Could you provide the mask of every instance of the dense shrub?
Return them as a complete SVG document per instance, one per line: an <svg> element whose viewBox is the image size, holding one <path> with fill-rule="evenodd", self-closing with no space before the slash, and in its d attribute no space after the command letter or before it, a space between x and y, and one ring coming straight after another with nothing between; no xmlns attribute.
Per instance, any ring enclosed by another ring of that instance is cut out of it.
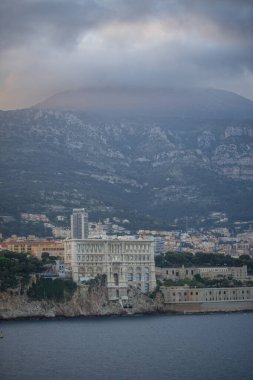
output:
<svg viewBox="0 0 253 380"><path fill-rule="evenodd" d="M36 300L49 300L60 301L69 300L75 292L77 286L72 280L54 279L56 280L50 279L39 278L36 283L34 283L27 293L30 298Z"/></svg>
<svg viewBox="0 0 253 380"><path fill-rule="evenodd" d="M161 267L179 267L183 265L186 267L196 266L205 267L211 266L209 267L232 266L237 266L248 265L248 271L251 272L253 271L253 260L248 256L243 255L238 259L227 256L220 254L210 253L212 254L202 253L196 253L194 256L192 253L182 252L184 253L170 252L155 257L156 266Z"/></svg>
<svg viewBox="0 0 253 380"><path fill-rule="evenodd" d="M29 282L30 275L34 273L38 273L44 270L41 262L36 258L28 254L24 253L17 253L9 251L0 251L0 290L3 291L9 288L15 288L21 284L21 287L25 285Z"/></svg>

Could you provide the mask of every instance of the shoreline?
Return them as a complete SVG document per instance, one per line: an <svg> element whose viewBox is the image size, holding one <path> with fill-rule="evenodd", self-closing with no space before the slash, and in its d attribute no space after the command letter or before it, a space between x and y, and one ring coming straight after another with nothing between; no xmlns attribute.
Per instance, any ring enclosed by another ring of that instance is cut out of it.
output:
<svg viewBox="0 0 253 380"><path fill-rule="evenodd" d="M188 302L170 302L164 291L157 292L154 298L142 293L136 289L129 290L129 304L124 307L119 301L109 301L106 287L97 286L91 289L79 287L70 299L66 299L61 302L53 300L31 300L26 293L17 295L14 295L7 292L0 293L0 320L46 320L79 318L118 317L128 317L142 315L191 315L195 314L200 315L207 314L249 312L253 312L253 299L237 300L221 300L213 302L200 302L196 301Z"/></svg>
<svg viewBox="0 0 253 380"><path fill-rule="evenodd" d="M122 318L131 318L159 316L190 316L194 315L198 316L203 315L231 314L247 313L248 314L253 313L253 310L243 310L225 311L221 311L199 312L186 312L168 311L146 312L138 313L106 314L96 314L86 315L66 316L62 315L52 316L32 316L9 318L0 318L0 323L6 321L43 321L41 320L48 321L54 321L80 319L89 319Z"/></svg>

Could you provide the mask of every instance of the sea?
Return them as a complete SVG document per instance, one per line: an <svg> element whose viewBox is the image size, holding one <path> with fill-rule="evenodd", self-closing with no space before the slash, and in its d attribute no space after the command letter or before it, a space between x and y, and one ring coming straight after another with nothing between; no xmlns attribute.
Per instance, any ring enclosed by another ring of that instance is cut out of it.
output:
<svg viewBox="0 0 253 380"><path fill-rule="evenodd" d="M0 341L0 380L41 380L77 380L81 379L88 380L154 379L183 380L253 380L253 313L235 313L231 314L182 315L162 315L115 317L99 317L49 320L35 320L1 321L0 326L4 337Z"/></svg>

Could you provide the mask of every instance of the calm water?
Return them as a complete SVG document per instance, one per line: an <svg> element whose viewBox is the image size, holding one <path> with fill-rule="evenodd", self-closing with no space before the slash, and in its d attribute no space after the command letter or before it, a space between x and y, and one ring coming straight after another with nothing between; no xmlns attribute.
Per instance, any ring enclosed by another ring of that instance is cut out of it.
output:
<svg viewBox="0 0 253 380"><path fill-rule="evenodd" d="M253 313L240 314L224 314L196 316L146 316L123 318L101 318L42 321L12 321L0 323L4 334L4 339L0 339L0 380L10 379L35 380L82 379L185 379L191 380L218 379L253 380Z"/></svg>

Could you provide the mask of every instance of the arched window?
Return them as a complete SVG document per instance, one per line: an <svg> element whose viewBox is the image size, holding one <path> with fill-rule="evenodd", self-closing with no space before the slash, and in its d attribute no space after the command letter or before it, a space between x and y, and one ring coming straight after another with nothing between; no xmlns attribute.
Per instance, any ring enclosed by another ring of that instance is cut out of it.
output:
<svg viewBox="0 0 253 380"><path fill-rule="evenodd" d="M138 272L136 274L136 281L139 281L137 282L141 281L141 274L142 273Z"/></svg>

